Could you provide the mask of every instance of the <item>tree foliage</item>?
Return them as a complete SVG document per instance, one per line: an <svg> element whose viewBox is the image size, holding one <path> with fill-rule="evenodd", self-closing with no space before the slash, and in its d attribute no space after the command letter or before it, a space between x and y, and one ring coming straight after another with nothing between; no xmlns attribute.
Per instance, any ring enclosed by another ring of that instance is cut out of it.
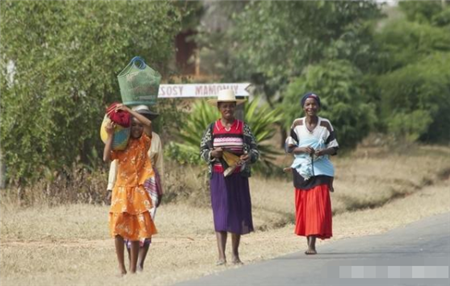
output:
<svg viewBox="0 0 450 286"><path fill-rule="evenodd" d="M379 92L377 104L380 108L378 114L388 132L399 138L412 142L418 140L437 143L449 143L450 136L450 80L450 6L434 1L405 1L400 3L400 7L406 18L393 21L387 25L376 35L375 39L379 44L382 52L385 56L383 60L378 62L376 71L378 78L376 82Z"/></svg>
<svg viewBox="0 0 450 286"><path fill-rule="evenodd" d="M404 67L436 52L446 52L450 51L450 30L445 28L401 20L392 22L384 28L381 32L377 34L374 40L378 42L381 48L380 52L384 55L378 65L378 73L387 73L396 69Z"/></svg>
<svg viewBox="0 0 450 286"><path fill-rule="evenodd" d="M382 96L381 107L381 116L385 121L388 127L388 131L397 136L413 142L419 139L430 142L450 142L450 113L450 53L434 53L426 58L384 75L380 77L379 82Z"/></svg>
<svg viewBox="0 0 450 286"><path fill-rule="evenodd" d="M289 128L295 118L302 117L303 108L300 103L303 94L308 91L312 91L318 94L321 99L321 108L319 116L329 119L336 131L340 145L345 149L353 148L360 140L366 136L375 122L375 112L374 105L369 102L369 96L365 94L362 85L363 78L362 73L349 62L344 60L338 61L331 61L316 65L310 65L301 76L295 79L288 87L283 102L283 106L285 122L285 128Z"/></svg>
<svg viewBox="0 0 450 286"><path fill-rule="evenodd" d="M445 8L450 5L450 1L446 0L441 0L437 1L400 1L399 5L401 9L407 18L408 22L426 23L430 24L439 22L438 18L439 20L445 14L444 11L449 12Z"/></svg>
<svg viewBox="0 0 450 286"><path fill-rule="evenodd" d="M1 18L0 22L1 34L1 98L2 122L1 127L2 153L6 162L9 178L16 181L40 177L45 170L53 172L79 159L86 163L97 159L97 151L99 147L98 132L106 104L120 99L116 76L134 55L139 55L146 59L148 64L163 73L173 51L172 43L174 36L179 29L180 15L170 2L134 1L1 1Z"/></svg>
<svg viewBox="0 0 450 286"><path fill-rule="evenodd" d="M355 2L351 1L252 1L243 7L239 6L234 12L229 29L221 32L214 31L210 32L215 39L213 48L220 50L220 54L228 54L227 58L219 57L223 62L214 64L222 66L221 72L229 80L250 80L259 87L259 91L271 103L279 96L292 77L299 76L309 64L316 64L324 60L337 59L346 59L363 67L376 55L370 43L371 26L368 20L376 19L380 14L378 7L375 3L368 1Z"/></svg>

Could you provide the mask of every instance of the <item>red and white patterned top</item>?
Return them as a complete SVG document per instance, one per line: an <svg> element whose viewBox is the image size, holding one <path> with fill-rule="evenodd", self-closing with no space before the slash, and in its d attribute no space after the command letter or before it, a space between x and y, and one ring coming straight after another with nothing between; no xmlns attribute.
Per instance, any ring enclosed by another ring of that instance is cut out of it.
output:
<svg viewBox="0 0 450 286"><path fill-rule="evenodd" d="M244 125L242 121L238 120L234 121L230 128L225 128L222 124L220 119L215 122L213 129L213 148L221 148L225 151L228 151L234 154L239 156L244 153L243 148L243 142L244 144L243 135L243 129ZM214 172L222 172L224 171L220 162L218 161L214 163L213 168ZM239 167L234 171L239 173Z"/></svg>

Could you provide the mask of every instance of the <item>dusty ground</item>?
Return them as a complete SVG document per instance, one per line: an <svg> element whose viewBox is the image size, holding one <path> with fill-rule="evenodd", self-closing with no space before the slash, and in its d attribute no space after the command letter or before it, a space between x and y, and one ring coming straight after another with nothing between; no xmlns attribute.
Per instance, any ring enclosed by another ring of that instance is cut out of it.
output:
<svg viewBox="0 0 450 286"><path fill-rule="evenodd" d="M165 204L158 211L156 222L159 232L154 238L144 272L116 279L117 268L113 240L108 236L107 223L108 206L76 205L67 205L51 208L43 206L27 208L20 208L11 203L1 203L1 243L0 280L2 285L121 285L125 283L132 285L166 285L224 270L236 266L215 267L216 247L211 210L207 207L193 207L188 203ZM332 194L334 215L333 220L334 237L330 240L319 242L318 249L320 253L320 244L350 237L380 233L432 215L450 211L450 182L448 176L450 168L450 148L434 148L424 147L413 154L387 156L380 153L356 153L351 157L335 160L337 169L336 192ZM241 247L241 257L246 265L296 251L304 251L305 239L293 235L294 210L292 186L290 180L269 180L255 176L251 181L255 232L243 237Z"/></svg>

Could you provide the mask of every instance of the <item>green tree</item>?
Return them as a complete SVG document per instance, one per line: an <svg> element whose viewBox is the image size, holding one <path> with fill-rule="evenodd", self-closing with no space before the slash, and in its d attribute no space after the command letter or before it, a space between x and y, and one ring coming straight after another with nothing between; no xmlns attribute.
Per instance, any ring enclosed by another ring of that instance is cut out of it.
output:
<svg viewBox="0 0 450 286"><path fill-rule="evenodd" d="M169 2L135 1L14 1L0 1L1 9L0 25L1 31L1 98L0 105L2 113L1 132L1 150L6 163L10 180L24 182L41 177L44 172L61 170L63 166L68 166L78 158L89 165L89 160L98 160L96 150L100 148L99 129L106 104L120 99L116 76L134 55L140 55L154 68L165 74L167 64L173 53L173 39L180 26L180 12Z"/></svg>
<svg viewBox="0 0 450 286"><path fill-rule="evenodd" d="M240 5L234 10L227 30L210 31L210 36L200 44L206 42L209 51L216 49L220 50L220 54L227 54L218 57L215 63L216 69L228 80L250 80L258 87L257 91L265 96L271 106L279 100L283 90L293 77L299 76L309 64L316 64L324 60L337 59L346 59L357 65L362 69L375 57L376 53L371 45L371 38L372 26L369 20L376 19L380 16L380 10L374 2L368 1L355 2L351 1L253 1L244 6Z"/></svg>
<svg viewBox="0 0 450 286"><path fill-rule="evenodd" d="M406 16L408 21L412 22L425 23L431 23L435 22L438 18L442 16L442 11L449 11L444 8L450 5L450 1L446 0L440 0L436 1L400 1L399 5L402 11Z"/></svg>
<svg viewBox="0 0 450 286"><path fill-rule="evenodd" d="M337 133L339 143L341 148L348 149L355 147L358 142L367 135L376 121L375 114L374 104L369 102L369 95L365 93L362 84L363 78L362 73L349 62L344 60L332 61L316 65L310 65L301 76L295 79L288 87L283 102L284 117L285 119L284 124L286 129L290 127L294 119L304 116L300 102L303 94L309 91L316 92L320 97L322 106L319 116L327 118L330 120Z"/></svg>
<svg viewBox="0 0 450 286"><path fill-rule="evenodd" d="M446 143L450 142L450 102L450 53L434 53L428 57L384 75L380 76L379 81L382 97L380 118L383 118L388 128L388 131L400 138L413 142L419 139L427 142Z"/></svg>
<svg viewBox="0 0 450 286"><path fill-rule="evenodd" d="M377 64L375 71L378 75L375 82L378 88L379 95L376 102L379 107L377 111L386 131L394 135L398 138L412 142L418 140L437 143L449 143L450 135L448 131L450 126L450 7L443 2L431 1L402 1L400 5L400 10L406 17L391 22L384 26L375 37L384 56Z"/></svg>
<svg viewBox="0 0 450 286"><path fill-rule="evenodd" d="M401 68L418 61L436 52L450 52L450 30L445 28L401 20L390 23L386 26L377 34L374 40L378 42L383 56L377 65L378 72L382 74Z"/></svg>

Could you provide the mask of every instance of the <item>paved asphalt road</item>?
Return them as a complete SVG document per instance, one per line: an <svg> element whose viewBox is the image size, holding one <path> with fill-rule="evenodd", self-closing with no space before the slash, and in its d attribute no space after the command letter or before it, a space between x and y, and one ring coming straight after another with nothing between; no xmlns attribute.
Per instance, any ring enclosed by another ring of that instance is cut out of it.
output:
<svg viewBox="0 0 450 286"><path fill-rule="evenodd" d="M302 253L295 253L264 262L247 265L200 278L196 280L187 281L177 284L181 286L196 285L340 285L450 285L449 273L450 263L450 213L434 216L388 232L384 234L348 239L344 239L318 247L319 254L315 256L307 256Z"/></svg>

